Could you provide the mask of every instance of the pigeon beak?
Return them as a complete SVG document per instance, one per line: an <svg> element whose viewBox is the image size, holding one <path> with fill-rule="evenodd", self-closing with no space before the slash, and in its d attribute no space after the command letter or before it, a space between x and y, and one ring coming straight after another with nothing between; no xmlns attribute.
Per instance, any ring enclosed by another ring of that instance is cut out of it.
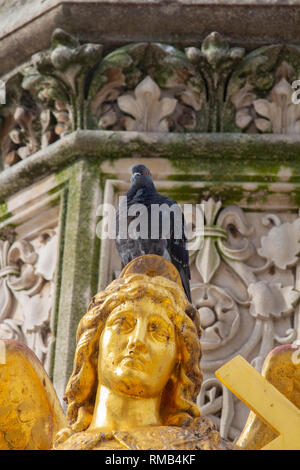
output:
<svg viewBox="0 0 300 470"><path fill-rule="evenodd" d="M133 174L130 180L132 183L137 177L142 176L140 175L142 174L137 172Z"/></svg>

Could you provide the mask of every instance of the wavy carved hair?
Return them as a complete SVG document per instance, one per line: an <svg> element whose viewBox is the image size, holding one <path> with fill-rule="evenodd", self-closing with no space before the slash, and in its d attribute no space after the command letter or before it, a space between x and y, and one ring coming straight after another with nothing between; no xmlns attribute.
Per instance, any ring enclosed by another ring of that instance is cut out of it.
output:
<svg viewBox="0 0 300 470"><path fill-rule="evenodd" d="M119 278L111 283L105 290L99 293L92 299L87 312L80 321L77 331L76 339L77 343L74 362L74 368L66 389L65 399L68 405L67 412L67 418L73 432L78 432L87 429L92 419L98 385L98 363L99 339L107 318L114 308L129 299L138 299L147 295L164 304L168 315L174 326L178 355L180 359L162 394L161 405L161 417L164 425L187 425L196 417L200 415L200 411L195 402L201 386L202 378L200 367L201 352L200 341L200 327L198 313L187 300L182 289L174 282L160 276L150 277L144 274L132 274L124 278Z"/></svg>

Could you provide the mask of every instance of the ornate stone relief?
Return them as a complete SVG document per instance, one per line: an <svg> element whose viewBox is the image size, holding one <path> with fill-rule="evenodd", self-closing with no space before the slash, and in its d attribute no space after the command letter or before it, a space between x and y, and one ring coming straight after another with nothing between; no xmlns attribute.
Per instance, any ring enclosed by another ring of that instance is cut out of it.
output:
<svg viewBox="0 0 300 470"><path fill-rule="evenodd" d="M254 87L247 84L230 98L236 108L236 125L243 130L248 128L252 123L252 129L261 132L269 132L287 134L299 134L300 130L300 107L292 102L292 96L293 90L291 86L291 78L294 74L294 70L284 61L278 68L275 74L275 82L272 87L266 98L257 99L257 95L253 92Z"/></svg>
<svg viewBox="0 0 300 470"><path fill-rule="evenodd" d="M9 216L0 223L0 339L17 339L28 345L37 355L46 369L50 372L51 353L54 336L53 326L55 309L57 260L59 226L58 221L59 213L58 194L52 191L55 186L55 178L49 177L26 189L20 194L13 195L7 201L7 210Z"/></svg>
<svg viewBox="0 0 300 470"><path fill-rule="evenodd" d="M215 377L215 370L237 354L241 354L259 370L268 352L277 345L291 343L299 339L299 315L300 297L299 284L300 218L294 209L269 213L267 207L247 209L243 209L235 205L224 207L221 201L210 198L202 203L205 216L204 237L202 227L199 233L194 233L194 239L190 239L192 249L190 253L192 299L199 312L202 329L202 340L203 356L201 363L204 376L203 386L197 401L204 415L210 415L219 428L223 436L233 440L240 434L249 412L248 408L240 403ZM103 288L120 272L120 265L113 241L107 239L102 241L101 250L101 276L99 289ZM122 180L107 180L106 185L104 202L117 205L118 199L128 188L128 183ZM170 187L168 181L157 181L158 191L167 191ZM189 187L192 192L193 183Z"/></svg>
<svg viewBox="0 0 300 470"><path fill-rule="evenodd" d="M188 47L183 51L172 46L156 43L137 43L118 48L103 57L103 46L99 44L81 44L77 39L58 28L53 34L52 49L34 55L29 65L6 80L8 104L0 106L0 132L3 166L10 166L58 139L62 136L77 129L134 130L140 131L183 132L234 132L299 134L299 106L291 103L292 81L300 77L300 52L298 46L286 45L265 46L248 53L242 48L237 47L231 48L225 39L215 32L210 34L199 47Z"/></svg>
<svg viewBox="0 0 300 470"><path fill-rule="evenodd" d="M154 81L148 76L135 88L135 99L130 95L123 95L119 97L117 101L120 109L127 114L134 117L133 118L129 117L125 118L125 124L126 130L134 130L159 131L164 132L168 131L169 126L166 117L173 113L177 103L177 99L167 98L160 98L161 91Z"/></svg>
<svg viewBox="0 0 300 470"><path fill-rule="evenodd" d="M20 74L7 82L8 93L7 94L7 104L0 107L0 123L1 151L3 160L2 165L5 168L13 165L26 158L40 149L46 147L59 138L59 132L57 120L50 108L49 109L41 102L36 100L35 97L21 87L22 80Z"/></svg>
<svg viewBox="0 0 300 470"><path fill-rule="evenodd" d="M122 130L157 131L178 131L196 129L197 125L196 112L200 110L204 99L204 84L201 77L182 52L173 47L160 44L139 43L121 48L113 52L104 58L95 72L91 81L88 99L95 126L102 129Z"/></svg>
<svg viewBox="0 0 300 470"><path fill-rule="evenodd" d="M295 315L295 309L300 297L300 293L296 288L295 268L300 250L300 219L289 214L289 221L284 220L278 214L248 213L235 206L229 206L223 209L221 203L210 199L204 203L205 217L204 240L200 249L191 254L192 284L192 292L193 300L198 309L203 330L202 340L203 352L202 368L204 372L204 383L199 398L199 404L204 414L212 415L224 436L234 439L243 425L244 419L247 413L229 392L224 389L214 376L214 371L236 354L241 354L259 370L268 352L277 345L291 343L297 338Z"/></svg>
<svg viewBox="0 0 300 470"><path fill-rule="evenodd" d="M0 339L16 339L25 343L34 351L45 366L49 368L49 348L54 338L50 329L50 316L53 305L54 274L56 269L56 253L57 237L55 230L49 230L42 233L35 242L35 247L28 240L19 240L12 243L0 240Z"/></svg>
<svg viewBox="0 0 300 470"><path fill-rule="evenodd" d="M234 69L241 60L245 54L244 48L230 48L228 43L220 34L213 32L206 38L202 44L201 49L194 47L186 48L185 51L187 57L191 63L195 64L198 71L203 76L207 90L206 108L207 120L206 131L217 132L223 130L223 118L227 84L230 75Z"/></svg>

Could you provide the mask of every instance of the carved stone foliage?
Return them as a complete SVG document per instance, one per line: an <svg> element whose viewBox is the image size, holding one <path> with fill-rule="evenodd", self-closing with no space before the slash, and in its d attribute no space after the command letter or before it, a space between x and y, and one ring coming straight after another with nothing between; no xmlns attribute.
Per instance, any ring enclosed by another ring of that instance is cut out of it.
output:
<svg viewBox="0 0 300 470"><path fill-rule="evenodd" d="M299 134L300 129L299 124L300 115L299 106L292 102L292 94L294 90L291 85L294 80L298 79L300 71L300 49L296 46L280 45L261 48L247 55L234 72L228 84L228 97L226 106L229 110L233 103L235 110L235 122L237 127L244 132L257 133L266 133Z"/></svg>
<svg viewBox="0 0 300 470"><path fill-rule="evenodd" d="M216 132L220 131L224 127L223 118L224 110L223 110L226 94L227 83L231 73L244 56L246 51L242 48L230 48L228 43L218 32L213 32L206 38L202 44L201 49L194 47L186 48L185 52L189 60L196 65L199 71L204 78L207 89L206 111L207 117L207 131Z"/></svg>
<svg viewBox="0 0 300 470"><path fill-rule="evenodd" d="M30 95L21 88L21 78L19 74L18 76L11 80L6 84L7 88L6 105L0 105L0 130L1 152L3 160L2 166L10 166L38 150L39 146L36 134L37 122L40 111L37 105Z"/></svg>
<svg viewBox="0 0 300 470"><path fill-rule="evenodd" d="M200 124L197 120L197 112L201 109L205 95L205 85L201 76L181 51L171 46L159 44L140 43L121 48L113 52L104 58L95 72L92 79L88 97L92 116L98 128L117 130L160 131L164 132L172 131L197 130Z"/></svg>
<svg viewBox="0 0 300 470"><path fill-rule="evenodd" d="M0 240L0 339L16 339L25 343L34 351L48 370L49 364L49 348L54 338L50 329L50 315L52 307L54 285L53 280L56 267L56 254L57 236L54 229L44 231L33 243L26 240Z"/></svg>
<svg viewBox="0 0 300 470"><path fill-rule="evenodd" d="M210 414L219 427L223 436L233 439L238 435L243 426L248 410L236 400L230 392L226 391L214 376L214 371L236 354L240 354L260 370L267 354L274 347L280 344L292 343L297 338L296 325L296 307L300 298L300 292L296 289L295 267L298 263L300 250L300 220L297 216L246 212L235 206L222 207L221 202L210 199L203 202L205 218L204 238L197 249L190 253L192 280L192 293L193 301L199 312L203 333L202 337L203 357L201 365L204 373L204 383L198 400L203 414Z"/></svg>
<svg viewBox="0 0 300 470"><path fill-rule="evenodd" d="M120 96L117 101L120 109L125 113L133 117L125 118L124 123L127 130L137 130L156 131L167 132L169 126L166 118L174 111L178 100L171 98L160 98L161 93L159 88L153 80L148 75L136 88L134 93L135 97L128 95Z"/></svg>
<svg viewBox="0 0 300 470"><path fill-rule="evenodd" d="M56 109L52 110L45 104L37 100L33 94L21 87L23 77L19 73L17 76L7 82L7 104L0 106L0 150L2 157L2 167L6 168L13 165L26 158L40 149L46 147L58 139L61 133L59 127L59 111Z"/></svg>
<svg viewBox="0 0 300 470"><path fill-rule="evenodd" d="M154 132L233 132L299 134L300 108L291 102L292 84L300 75L300 47L289 45L277 45L265 46L248 53L242 48L230 46L220 34L213 32L197 47L193 46L181 50L169 45L157 43L137 43L118 48L103 56L103 46L99 44L81 44L80 40L57 28L53 34L51 49L34 55L30 64L6 80L8 104L0 106L0 131L3 166L9 166L52 143L67 133L79 129L129 130Z"/></svg>
<svg viewBox="0 0 300 470"><path fill-rule="evenodd" d="M59 112L63 112L69 115L71 131L80 128L86 128L85 95L85 88L88 77L88 75L100 59L102 54L102 46L97 44L85 44L81 45L77 39L60 29L56 29L53 34L52 39L52 47L50 51L39 53L32 57L32 66L24 70L24 78L22 86L26 89L32 89L36 91L40 99L47 101L59 103L56 106L56 111L58 122L65 122Z"/></svg>

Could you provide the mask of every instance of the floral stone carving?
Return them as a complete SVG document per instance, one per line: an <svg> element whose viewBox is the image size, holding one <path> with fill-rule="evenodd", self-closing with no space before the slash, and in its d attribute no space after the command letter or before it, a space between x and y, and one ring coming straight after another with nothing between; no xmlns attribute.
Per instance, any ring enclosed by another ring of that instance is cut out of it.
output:
<svg viewBox="0 0 300 470"><path fill-rule="evenodd" d="M79 40L60 29L55 29L50 50L35 54L28 66L13 73L6 79L7 105L0 105L0 130L2 159L5 166L10 166L52 143L69 132L79 129L102 129L116 131L131 130L153 132L231 132L299 134L299 106L291 102L292 83L300 74L299 47L291 45L274 45L262 47L246 54L243 48L233 47L217 32L210 33L199 46L186 47L184 51L167 44L153 43L136 43L117 48L103 57L103 46L99 44L81 44Z"/></svg>
<svg viewBox="0 0 300 470"><path fill-rule="evenodd" d="M54 292L53 277L56 267L56 251L57 237L54 229L40 234L39 241L35 242L36 250L30 242L23 240L19 240L12 243L6 240L0 240L0 339L17 339L28 345L36 354L45 366L48 367L49 353L49 348L53 340L53 336L50 329L50 319Z"/></svg>
<svg viewBox="0 0 300 470"><path fill-rule="evenodd" d="M300 219L296 219L294 222L281 224L279 219L271 216L271 220L277 225L271 229L267 236L263 236L261 240L261 246L258 250L258 253L263 257L270 261L269 262L282 269L293 266L297 263L300 250ZM270 216L265 218L265 223L268 223Z"/></svg>
<svg viewBox="0 0 300 470"><path fill-rule="evenodd" d="M201 108L204 99L205 87L201 76L181 51L171 46L152 43L139 43L123 47L104 57L92 78L89 91L88 101L93 117L101 129L152 131L173 131L196 130L198 126L197 113ZM143 111L148 117L144 119ZM128 114L136 119L128 118ZM154 121L158 119L158 124Z"/></svg>
<svg viewBox="0 0 300 470"><path fill-rule="evenodd" d="M256 99L255 93L251 92L252 87L247 84L237 93L231 98L237 110L236 121L237 126L243 129L247 128L249 124L253 121L258 131L265 132L270 132L288 134L296 134L300 132L300 113L299 106L292 102L292 98L293 90L290 83L289 75L291 75L290 68L286 62L283 62L276 74L277 79L275 84L271 90L267 99Z"/></svg>
<svg viewBox="0 0 300 470"><path fill-rule="evenodd" d="M72 130L79 128L86 128L86 124L85 99L84 95L86 82L88 73L91 69L99 60L102 54L102 46L97 44L86 44L82 45L72 36L60 29L56 29L53 34L52 39L52 50L34 55L32 59L33 66L24 71L25 77L23 81L23 87L26 89L33 89L37 91L40 99L57 101L66 105L65 110L69 112Z"/></svg>
<svg viewBox="0 0 300 470"><path fill-rule="evenodd" d="M124 95L119 97L117 101L119 106L122 111L134 117L134 119L129 117L125 119L125 124L126 130L158 131L163 132L168 131L168 123L165 118L175 110L177 100L170 98L160 98L161 93L159 88L153 80L148 76L135 88L135 99L130 95Z"/></svg>
<svg viewBox="0 0 300 470"><path fill-rule="evenodd" d="M237 304L230 295L228 295L224 289L211 285L200 284L193 287L193 297L197 301L196 306L200 316L202 331L201 343L203 351L211 349L215 349L225 344L233 338L238 331L240 320L240 313Z"/></svg>
<svg viewBox="0 0 300 470"><path fill-rule="evenodd" d="M0 261L1 271L0 269L1 287L0 293L1 303L0 318L3 319L7 317L11 309L14 293L21 290L27 290L27 295L31 296L39 292L42 286L42 277L34 273L33 265L37 259L37 255L33 250L30 244L25 241L15 242L11 247L8 241L0 241L0 250L1 256ZM21 261L21 267L18 266L18 261Z"/></svg>
<svg viewBox="0 0 300 470"><path fill-rule="evenodd" d="M214 376L215 370L238 353L249 361L260 371L264 360L269 351L277 345L292 343L297 337L295 326L296 307L300 298L300 293L297 289L294 267L298 262L300 225L300 219L296 218L282 222L277 214L255 214L247 213L234 206L223 208L221 202L210 199L202 202L204 210L205 222L202 243L199 236L199 247L191 252L192 296L194 304L198 310L203 333L202 338L203 351L202 368L204 375L203 387L198 399L203 414L209 414L218 426L222 435L234 439L242 428L248 412L237 401L234 396L224 389Z"/></svg>
<svg viewBox="0 0 300 470"><path fill-rule="evenodd" d="M0 118L1 152L4 167L10 166L25 158L36 151L40 148L40 141L39 136L41 107L27 91L21 89L21 73L6 82L7 92L7 101L6 105L0 105L0 115L2 118L2 123ZM52 142L50 137L48 143Z"/></svg>
<svg viewBox="0 0 300 470"><path fill-rule="evenodd" d="M224 97L226 93L227 80L232 71L241 60L245 53L244 48L230 48L228 43L218 32L212 32L203 42L201 48L191 47L184 49L188 58L192 63L197 65L199 71L204 75L206 85L208 89L208 99L207 108L208 119L207 130L213 132L219 132L222 128L222 121Z"/></svg>
<svg viewBox="0 0 300 470"><path fill-rule="evenodd" d="M298 134L300 130L299 123L300 115L298 106L292 102L292 82L299 76L299 49L293 46L270 46L250 53L235 71L228 85L228 95L227 110L230 106L229 101L233 104L236 111L235 122L238 128L248 132L269 132L287 134Z"/></svg>

